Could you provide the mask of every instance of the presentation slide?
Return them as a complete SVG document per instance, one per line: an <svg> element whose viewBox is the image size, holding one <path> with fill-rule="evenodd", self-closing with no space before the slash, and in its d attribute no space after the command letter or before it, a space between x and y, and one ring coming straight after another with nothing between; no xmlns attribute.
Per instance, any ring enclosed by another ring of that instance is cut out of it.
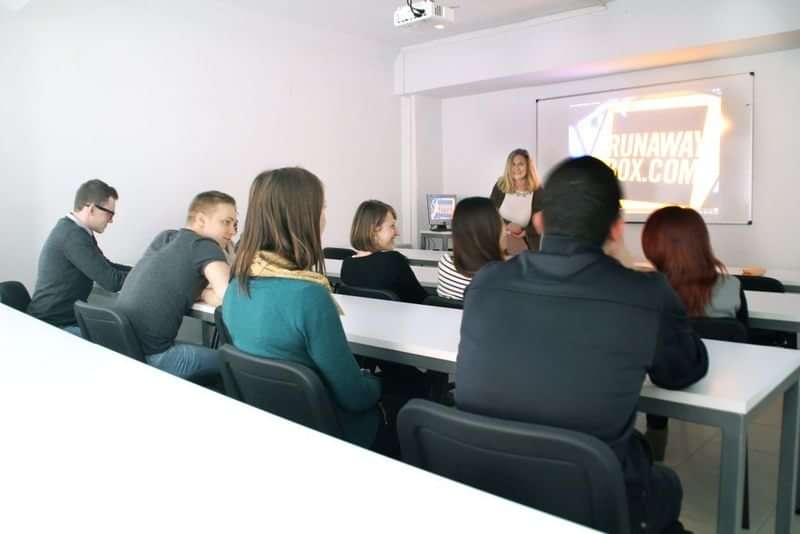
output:
<svg viewBox="0 0 800 534"><path fill-rule="evenodd" d="M543 176L563 158L590 155L603 160L616 171L626 196L623 205L626 221L644 221L652 211L666 205L680 205L694 208L710 223L746 224L751 222L752 162L752 115L753 75L737 75L540 100L537 104L537 164Z"/></svg>

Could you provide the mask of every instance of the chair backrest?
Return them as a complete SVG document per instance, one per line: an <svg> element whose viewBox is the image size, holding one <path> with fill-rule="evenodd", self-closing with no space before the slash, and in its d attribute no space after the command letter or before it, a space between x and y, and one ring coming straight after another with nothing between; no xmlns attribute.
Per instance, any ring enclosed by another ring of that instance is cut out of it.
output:
<svg viewBox="0 0 800 534"><path fill-rule="evenodd" d="M218 339L217 347L227 344L232 344L233 342L229 332L224 322L222 314L224 308L220 305L215 308L214 314L214 318Z"/></svg>
<svg viewBox="0 0 800 534"><path fill-rule="evenodd" d="M354 296L370 298L383 300L400 301L399 297L393 292L389 290L373 289L348 285L340 281L336 286L335 292L340 294Z"/></svg>
<svg viewBox="0 0 800 534"><path fill-rule="evenodd" d="M731 318L693 318L691 321L694 331L702 338L743 343L747 343L749 338L747 327L737 319Z"/></svg>
<svg viewBox="0 0 800 534"><path fill-rule="evenodd" d="M30 295L25 287L21 282L15 281L8 281L0 283L0 303L7 305L19 311L26 312L29 303L31 299Z"/></svg>
<svg viewBox="0 0 800 534"><path fill-rule="evenodd" d="M592 436L568 430L499 419L469 413L421 399L411 399L398 414L398 431L404 460L418 467L505 498L604 532L625 533L629 532L626 491L620 462L607 444Z"/></svg>
<svg viewBox="0 0 800 534"><path fill-rule="evenodd" d="M83 337L90 341L140 361L144 362L145 358L140 344L127 317L115 309L94 305L81 301L76 301L74 308L75 314Z"/></svg>
<svg viewBox="0 0 800 534"><path fill-rule="evenodd" d="M757 276L737 275L741 283L742 289L749 291L758 291L784 293L785 289L784 285L778 280L773 278L761 276Z"/></svg>
<svg viewBox="0 0 800 534"><path fill-rule="evenodd" d="M342 431L335 409L327 388L313 369L293 361L263 357L257 357L243 352L226 343L219 350L221 370L226 392L231 397L256 407L335 437L342 437Z"/></svg>
<svg viewBox="0 0 800 534"><path fill-rule="evenodd" d="M330 247L323 248L323 257L327 259L331 259L342 260L348 258L356 254L354 250L348 248Z"/></svg>
<svg viewBox="0 0 800 534"><path fill-rule="evenodd" d="M455 299L444 298L437 295L432 295L425 298L422 304L441 307L460 309L463 309L463 301Z"/></svg>

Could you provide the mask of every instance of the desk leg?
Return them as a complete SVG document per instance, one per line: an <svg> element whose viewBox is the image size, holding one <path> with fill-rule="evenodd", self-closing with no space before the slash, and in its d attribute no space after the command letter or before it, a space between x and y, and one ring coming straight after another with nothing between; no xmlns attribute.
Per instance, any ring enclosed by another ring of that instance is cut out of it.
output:
<svg viewBox="0 0 800 534"><path fill-rule="evenodd" d="M798 471L797 453L798 449L798 382L784 392L783 403L782 426L778 481L778 487L776 511L776 533L786 534L790 532L796 506L794 493L795 489L795 481L800 478L795 476Z"/></svg>
<svg viewBox="0 0 800 534"><path fill-rule="evenodd" d="M719 488L718 533L731 533L738 532L741 525L743 496L744 490L744 470L746 446L745 441L745 433L746 429L742 417L729 418L721 428L722 432L721 451L721 466Z"/></svg>

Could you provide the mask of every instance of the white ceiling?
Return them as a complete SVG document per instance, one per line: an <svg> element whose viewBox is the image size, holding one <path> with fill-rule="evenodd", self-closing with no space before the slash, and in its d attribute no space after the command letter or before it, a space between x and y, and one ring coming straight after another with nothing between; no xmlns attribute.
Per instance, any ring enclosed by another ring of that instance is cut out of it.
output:
<svg viewBox="0 0 800 534"><path fill-rule="evenodd" d="M367 39L394 47L403 47L467 32L490 28L577 9L605 4L605 0L438 0L441 5L455 7L455 24L443 30L438 30L428 25L415 25L398 28L393 27L393 12L407 0L220 0L241 8L275 16L282 16L292 21L326 28L338 32Z"/></svg>

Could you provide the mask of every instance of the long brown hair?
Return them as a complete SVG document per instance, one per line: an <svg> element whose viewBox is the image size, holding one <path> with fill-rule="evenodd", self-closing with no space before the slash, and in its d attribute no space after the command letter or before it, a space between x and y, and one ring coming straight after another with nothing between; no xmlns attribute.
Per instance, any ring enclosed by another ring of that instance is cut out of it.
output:
<svg viewBox="0 0 800 534"><path fill-rule="evenodd" d="M497 186L503 193L507 194L516 192L515 182L511 175L511 171L513 160L516 156L520 156L524 158L527 164L526 180L528 185L528 190L532 192L539 188L541 183L535 166L527 150L519 148L510 152L506 161L504 173L497 181Z"/></svg>
<svg viewBox="0 0 800 534"><path fill-rule="evenodd" d="M254 180L250 189L248 210L233 270L243 292L249 296L250 268L256 254L262 250L272 252L292 262L301 270L314 270L324 274L324 262L321 244L321 218L324 202L323 184L314 174L302 168L292 167L262 172Z"/></svg>
<svg viewBox="0 0 800 534"><path fill-rule="evenodd" d="M692 209L675 206L669 206L653 212L647 220L642 232L642 245L645 256L653 264L656 269L664 273L686 307L688 314L693 317L703 316L706 305L710 302L714 285L720 272L725 272L725 267L714 255L706 225L699 213Z"/></svg>
<svg viewBox="0 0 800 534"><path fill-rule="evenodd" d="M504 259L500 244L500 238L503 231L503 222L494 204L490 199L483 197L469 197L458 202L454 212L452 224L453 250L454 265L457 271L464 276L471 277L485 264L491 261L500 261Z"/></svg>

